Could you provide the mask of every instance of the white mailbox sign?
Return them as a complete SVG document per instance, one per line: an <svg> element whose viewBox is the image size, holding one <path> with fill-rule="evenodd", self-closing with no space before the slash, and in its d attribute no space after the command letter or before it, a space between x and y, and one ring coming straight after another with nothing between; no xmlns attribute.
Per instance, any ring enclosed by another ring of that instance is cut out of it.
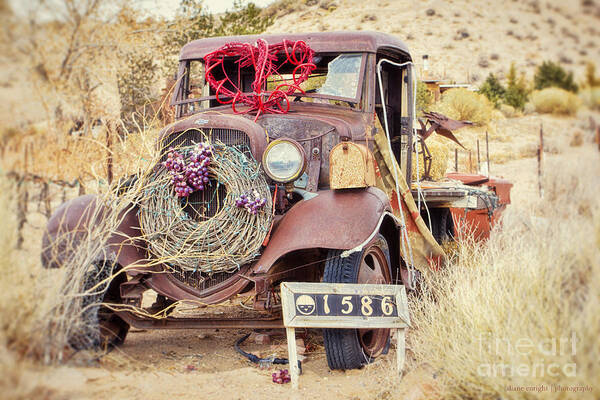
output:
<svg viewBox="0 0 600 400"><path fill-rule="evenodd" d="M342 329L387 328L397 329L397 361L398 373L402 372L405 356L405 329L410 326L405 288L401 285L363 284L322 283L307 283L285 282L281 284L281 295L283 311L283 321L286 328L287 336L290 370L293 388L297 388L299 372L297 359L295 337L295 328L338 328Z"/></svg>

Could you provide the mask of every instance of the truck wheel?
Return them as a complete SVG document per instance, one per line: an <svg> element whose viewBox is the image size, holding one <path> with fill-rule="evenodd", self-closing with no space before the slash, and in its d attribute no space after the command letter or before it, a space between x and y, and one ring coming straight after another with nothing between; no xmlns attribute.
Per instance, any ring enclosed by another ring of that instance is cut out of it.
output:
<svg viewBox="0 0 600 400"><path fill-rule="evenodd" d="M103 261L94 264L85 277L83 287L85 292L91 292L82 298L82 329L70 337L69 342L72 347L77 350L90 349L107 350L124 342L130 326L112 310L103 304L118 304L122 302L120 295L120 284L126 281L126 276L122 273L116 275L108 284L95 286L110 277L115 272L119 270L109 262Z"/></svg>
<svg viewBox="0 0 600 400"><path fill-rule="evenodd" d="M345 258L340 258L342 250L329 250L328 259L325 265L323 281L333 283L383 283L387 284L391 282L390 259L387 243L383 235L379 234L360 252L356 252ZM389 348L390 329L323 329L324 343L328 364L331 369L352 369L359 368L368 363L381 354Z"/></svg>

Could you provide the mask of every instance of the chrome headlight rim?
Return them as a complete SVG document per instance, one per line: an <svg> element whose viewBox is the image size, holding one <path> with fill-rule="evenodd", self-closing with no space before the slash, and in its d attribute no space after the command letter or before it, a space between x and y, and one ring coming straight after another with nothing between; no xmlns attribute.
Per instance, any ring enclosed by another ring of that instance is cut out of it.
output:
<svg viewBox="0 0 600 400"><path fill-rule="evenodd" d="M268 144L262 156L262 161L263 169L268 177L275 182L284 183L292 182L298 179L305 171L307 162L306 155L303 147L295 140L288 138L279 138L274 140ZM284 143L290 144L298 151L301 164L298 170L288 178L283 178L274 174L269 168L267 160L270 151L271 151L277 146Z"/></svg>

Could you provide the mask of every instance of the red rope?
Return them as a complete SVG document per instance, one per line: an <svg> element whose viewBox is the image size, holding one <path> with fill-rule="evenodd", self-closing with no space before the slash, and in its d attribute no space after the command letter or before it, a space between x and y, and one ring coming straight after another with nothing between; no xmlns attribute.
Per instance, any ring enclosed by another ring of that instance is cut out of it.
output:
<svg viewBox="0 0 600 400"><path fill-rule="evenodd" d="M316 67L313 61L314 51L303 41L292 42L285 40L279 44L269 45L264 39L259 39L255 46L245 43L229 43L210 53L204 57L206 65L206 81L215 92L216 100L221 104L231 104L234 113L244 113L257 112L255 121L261 113L271 113L281 114L289 112L290 104L288 97L297 91L304 93L300 86L309 76ZM225 69L224 60L229 57L237 57L238 69L238 76L241 69L251 66L255 69L255 78L251 86L253 93L249 94L243 92L229 77ZM267 80L270 76L275 75L284 80L278 71L287 63L295 66L292 72L292 82L286 81L280 84L272 91L265 91ZM224 78L218 81L214 76L214 71L220 67ZM242 112L235 109L238 104L247 105L248 109ZM283 52L286 57L282 62L278 63L278 55ZM263 96L267 96L267 100L263 101Z"/></svg>

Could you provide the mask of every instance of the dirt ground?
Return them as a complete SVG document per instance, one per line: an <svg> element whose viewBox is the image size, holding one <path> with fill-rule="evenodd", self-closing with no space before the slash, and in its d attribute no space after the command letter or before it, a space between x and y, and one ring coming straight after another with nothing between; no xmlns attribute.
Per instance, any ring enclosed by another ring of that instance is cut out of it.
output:
<svg viewBox="0 0 600 400"><path fill-rule="evenodd" d="M279 385L272 382L271 373L283 367L262 368L251 363L235 352L233 345L236 340L249 331L242 330L138 331L132 330L123 346L89 366L65 366L54 369L40 370L45 386L53 390L60 397L86 399L112 399L116 398L145 399L189 398L260 399L282 396L289 398L309 398L326 393L329 399L389 398L391 392L389 382L395 359L395 350L391 350L388 356L362 370L343 371L332 371L328 369L323 347L317 343L316 350L309 353L304 361L299 391L295 392L289 384ZM249 341L243 345L244 350L265 356L275 354L280 357L287 357L285 338L281 336L269 345L259 345ZM320 331L312 331L307 334L309 339L320 341Z"/></svg>

